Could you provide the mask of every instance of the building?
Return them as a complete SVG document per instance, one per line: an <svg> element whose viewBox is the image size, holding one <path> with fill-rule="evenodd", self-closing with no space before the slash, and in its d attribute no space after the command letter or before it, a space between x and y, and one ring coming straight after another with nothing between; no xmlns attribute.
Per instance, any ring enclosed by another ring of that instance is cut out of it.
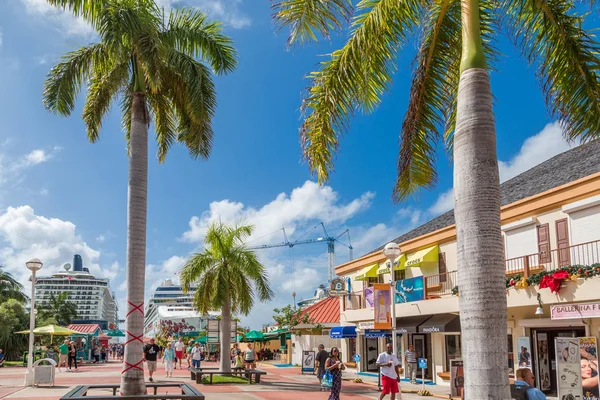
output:
<svg viewBox="0 0 600 400"><path fill-rule="evenodd" d="M110 290L110 284L109 279L95 278L83 264L81 256L76 254L73 259L73 266L65 263L64 270L49 277L38 277L35 289L36 303L41 304L49 303L52 294L56 297L61 293L65 292L69 293L68 300L77 306L78 321L105 321L109 325L118 325L118 308L115 298L115 293Z"/></svg>
<svg viewBox="0 0 600 400"><path fill-rule="evenodd" d="M555 366L554 337L597 336L600 326L600 312L592 312L583 316L577 313L578 307L561 307L556 306L591 303L600 305L600 212L600 140L580 146L558 155L501 184L501 219L506 258L508 320L506 324L509 353L506 366L512 372L522 364L527 353L531 354L532 367L539 388L550 394L556 393L557 386ZM370 333L374 326L373 284L390 282L392 272L397 280L395 306L400 352L413 343L420 357L427 358L426 378L441 384L449 384L450 361L461 357L461 335L457 280L456 234L452 210L392 240L400 245L402 253L391 266L382 253L383 246L357 259L336 267L336 274L350 280L351 295L340 298L341 320L346 338L342 340L342 353L347 355L343 361L349 361L354 353L361 354L360 371L377 371L373 359L384 347L386 338L371 338ZM558 279L555 294L548 288L540 288L541 273L554 273L564 270L569 279ZM529 286L522 280L524 276L535 283ZM529 344L529 351L521 351Z"/></svg>
<svg viewBox="0 0 600 400"><path fill-rule="evenodd" d="M193 298L196 288L192 287L188 293L183 293L182 287L174 284L172 280L167 279L157 288L148 301L145 308L145 326L144 331L146 336L153 336L157 334L161 319L168 319L172 313L178 313L178 318L183 316L184 320L186 315L190 318L197 318L197 312L193 304ZM159 315L159 307L164 306L167 308L162 308L162 315Z"/></svg>

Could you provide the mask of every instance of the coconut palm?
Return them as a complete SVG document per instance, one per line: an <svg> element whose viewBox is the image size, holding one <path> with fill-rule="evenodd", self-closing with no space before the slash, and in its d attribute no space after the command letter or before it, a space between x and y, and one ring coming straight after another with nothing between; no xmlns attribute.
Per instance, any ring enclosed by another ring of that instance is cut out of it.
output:
<svg viewBox="0 0 600 400"><path fill-rule="evenodd" d="M303 103L304 119L301 130L303 153L311 171L323 182L328 180L341 137L348 129L350 119L356 111L370 112L375 109L392 81L399 49L416 35L419 44L408 108L403 120L397 174L393 196L398 202L423 188L433 188L437 181L435 163L436 144L445 139L454 160L454 193L459 273L461 323L467 399L509 399L507 368L506 311L504 257L500 225L500 196L492 96L488 74L498 56L495 45L499 28L503 26L528 63L535 67L551 115L559 120L568 139L592 140L600 133L599 46L591 32L585 29L584 14L578 13L573 0L365 0L355 3L351 0L281 0L274 3L274 21L279 28L290 28L289 45L309 41L343 28L345 21L351 21L349 37L343 47L327 56L318 70L310 74L310 84ZM581 1L579 7L584 3L596 8L593 1Z"/></svg>
<svg viewBox="0 0 600 400"><path fill-rule="evenodd" d="M146 242L148 148L148 131L150 123L154 123L159 162L163 162L170 147L176 142L183 144L194 158L208 158L212 147L213 133L211 122L216 108L216 96L212 73L222 74L232 71L236 64L236 53L229 38L223 35L220 23L210 22L201 11L188 9L172 10L165 16L152 0L47 0L50 4L68 10L89 23L97 32L99 42L82 47L68 54L50 71L45 85L43 97L46 108L65 116L72 114L79 89L85 84L87 94L82 117L86 126L88 139L92 142L98 141L102 122L114 101L120 101L123 123L129 156L127 262L127 293L128 309L126 314L128 338L120 392L125 395L145 394L142 365L143 306L144 296Z"/></svg>
<svg viewBox="0 0 600 400"><path fill-rule="evenodd" d="M194 303L200 313L206 314L210 311L221 311L220 330L220 344L221 350L220 370L230 372L231 364L228 356L231 342L231 332L230 327L233 314L247 315L253 307L255 296L262 302L269 301L274 295L269 285L266 271L259 261L254 252L245 248L244 242L251 234L254 226L246 225L232 227L219 222L214 222L209 228L205 237L205 248L203 252L193 255L180 272L180 277L184 292L195 286Z"/></svg>
<svg viewBox="0 0 600 400"><path fill-rule="evenodd" d="M10 299L14 299L20 302L26 302L29 298L22 292L23 286L9 273L0 269L0 304Z"/></svg>
<svg viewBox="0 0 600 400"><path fill-rule="evenodd" d="M62 292L55 296L51 293L49 300L40 306L39 309L40 314L38 318L47 322L43 324L40 323L36 325L45 325L49 323L54 323L62 326L66 326L70 324L72 320L77 318L77 305L68 299L70 293L66 292ZM53 321L55 322L48 322Z"/></svg>

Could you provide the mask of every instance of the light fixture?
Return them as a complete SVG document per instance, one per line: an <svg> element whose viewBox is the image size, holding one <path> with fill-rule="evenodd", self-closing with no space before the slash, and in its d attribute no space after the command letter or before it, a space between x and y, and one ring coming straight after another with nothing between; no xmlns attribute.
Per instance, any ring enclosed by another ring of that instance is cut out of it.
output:
<svg viewBox="0 0 600 400"><path fill-rule="evenodd" d="M400 246L394 242L390 242L384 246L383 253L385 257L389 260L390 264L390 271L391 279L390 283L391 311L392 327L391 325L392 335L393 353L397 354L398 350L397 349L396 324L395 302L396 292L396 288L394 272L394 268L393 264L395 259L400 256L401 252Z"/></svg>
<svg viewBox="0 0 600 400"><path fill-rule="evenodd" d="M543 304L541 300L541 296L539 292L537 294L538 307L536 309L535 315L539 315L540 316L544 314L543 308Z"/></svg>
<svg viewBox="0 0 600 400"><path fill-rule="evenodd" d="M389 242L391 243L386 244L383 250L383 253L390 261L391 262L401 254L401 250L398 244L394 242Z"/></svg>
<svg viewBox="0 0 600 400"><path fill-rule="evenodd" d="M31 271L37 271L41 269L43 265L43 263L37 258L33 258L26 262L26 267Z"/></svg>

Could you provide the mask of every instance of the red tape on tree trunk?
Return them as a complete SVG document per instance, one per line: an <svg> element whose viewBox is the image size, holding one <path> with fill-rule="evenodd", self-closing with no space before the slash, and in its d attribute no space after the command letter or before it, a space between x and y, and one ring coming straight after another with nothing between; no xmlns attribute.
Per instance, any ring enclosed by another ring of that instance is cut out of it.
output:
<svg viewBox="0 0 600 400"><path fill-rule="evenodd" d="M132 369L137 369L143 372L143 368L139 366L139 365L143 363L143 360L140 360L139 362L135 364L131 364L125 361L124 360L124 364L128 367L122 371L122 374Z"/></svg>
<svg viewBox="0 0 600 400"><path fill-rule="evenodd" d="M131 313L132 313L135 311L139 311L142 315L143 317L144 313L144 312L142 308L144 304L144 302L143 302L138 305L136 305L128 300L126 300L129 305L133 307L126 315L127 318Z"/></svg>

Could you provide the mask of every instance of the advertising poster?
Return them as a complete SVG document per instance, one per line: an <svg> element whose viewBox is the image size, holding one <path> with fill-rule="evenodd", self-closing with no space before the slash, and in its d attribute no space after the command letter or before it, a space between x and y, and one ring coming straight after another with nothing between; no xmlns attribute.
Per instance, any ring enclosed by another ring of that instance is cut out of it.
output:
<svg viewBox="0 0 600 400"><path fill-rule="evenodd" d="M525 368L532 369L532 357L531 346L529 337L518 337L517 343L518 353L518 368Z"/></svg>
<svg viewBox="0 0 600 400"><path fill-rule="evenodd" d="M391 316L391 300L390 285L384 284L373 284L374 294L374 329L391 329L392 325Z"/></svg>
<svg viewBox="0 0 600 400"><path fill-rule="evenodd" d="M368 287L364 289L365 295L365 300L367 307L368 307L372 308L374 305L374 292L373 287Z"/></svg>
<svg viewBox="0 0 600 400"><path fill-rule="evenodd" d="M418 277L410 278L402 280L396 281L396 290L395 303L405 303L417 301L424 300L424 279L423 275Z"/></svg>
<svg viewBox="0 0 600 400"><path fill-rule="evenodd" d="M312 373L314 373L315 365L315 351L303 351L302 362L302 368L301 372L303 373L307 372Z"/></svg>
<svg viewBox="0 0 600 400"><path fill-rule="evenodd" d="M583 337L579 339L579 344L580 362L582 383L583 399L586 400L600 400L599 389L598 364L597 345L597 341L596 337Z"/></svg>
<svg viewBox="0 0 600 400"><path fill-rule="evenodd" d="M462 399L464 396L464 376L463 359L454 359L450 360L451 396L460 396Z"/></svg>
<svg viewBox="0 0 600 400"><path fill-rule="evenodd" d="M545 391L551 389L550 373L550 363L548 349L548 337L546 333L537 333L538 367L538 386L540 390Z"/></svg>
<svg viewBox="0 0 600 400"><path fill-rule="evenodd" d="M579 338L556 337L555 339L557 383L558 383L558 399L583 400L582 391L580 356L580 349Z"/></svg>

